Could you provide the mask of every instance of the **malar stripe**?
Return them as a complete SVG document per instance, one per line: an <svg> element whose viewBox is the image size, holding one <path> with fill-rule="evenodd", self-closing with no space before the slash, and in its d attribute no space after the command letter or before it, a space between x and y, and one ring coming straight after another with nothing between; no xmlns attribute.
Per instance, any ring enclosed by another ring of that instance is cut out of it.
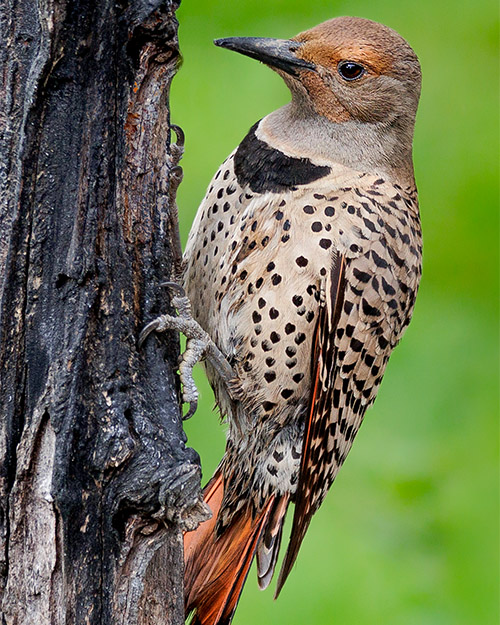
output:
<svg viewBox="0 0 500 625"><path fill-rule="evenodd" d="M329 174L331 170L329 166L322 166L314 165L308 158L296 158L290 157L257 138L255 133L259 123L258 121L250 130L239 146L234 157L234 168L238 182L241 187L249 186L252 191L256 193L273 192L278 193L296 186L310 183Z"/></svg>

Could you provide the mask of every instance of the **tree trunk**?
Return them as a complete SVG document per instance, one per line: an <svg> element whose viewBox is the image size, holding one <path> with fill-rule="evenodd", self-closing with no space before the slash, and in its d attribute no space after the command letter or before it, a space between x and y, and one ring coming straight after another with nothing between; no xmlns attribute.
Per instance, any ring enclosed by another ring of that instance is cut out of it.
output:
<svg viewBox="0 0 500 625"><path fill-rule="evenodd" d="M138 349L136 337L145 323L168 308L167 294L158 285L173 276L178 254L174 196L179 171L175 163L178 150L170 144L168 89L179 62L175 0L3 0L0 10L2 80L0 90L0 539L0 582L2 625L183 624L182 529L199 521L200 473L198 454L185 447L174 370L178 353L178 338L170 333Z"/></svg>

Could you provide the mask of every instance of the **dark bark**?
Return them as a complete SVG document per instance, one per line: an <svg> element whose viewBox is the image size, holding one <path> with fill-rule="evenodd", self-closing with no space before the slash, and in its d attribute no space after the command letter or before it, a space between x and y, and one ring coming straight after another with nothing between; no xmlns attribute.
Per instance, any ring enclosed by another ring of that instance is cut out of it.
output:
<svg viewBox="0 0 500 625"><path fill-rule="evenodd" d="M179 345L174 335L149 340L144 349L137 349L137 335L146 322L168 309L167 295L158 285L172 276L176 233L172 218L175 151L170 144L168 92L179 61L175 0L45 0L4 0L0 10L2 80L0 90L0 438L0 581L2 624L182 624L182 528L196 524L200 476L198 455L184 445L174 370Z"/></svg>

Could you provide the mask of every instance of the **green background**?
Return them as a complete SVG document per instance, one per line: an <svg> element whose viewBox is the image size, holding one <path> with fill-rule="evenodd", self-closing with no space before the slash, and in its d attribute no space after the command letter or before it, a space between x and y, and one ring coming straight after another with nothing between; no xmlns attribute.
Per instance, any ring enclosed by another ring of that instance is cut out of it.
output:
<svg viewBox="0 0 500 625"><path fill-rule="evenodd" d="M213 38L237 35L287 38L338 15L356 15L382 22L399 31L417 51L423 67L423 88L415 135L415 164L424 233L424 274L412 325L391 359L376 405L370 410L345 465L306 536L297 563L278 601L274 603L271 590L260 592L252 569L235 618L235 625L275 624L320 625L455 625L498 624L498 614L498 202L497 191L498 153L497 7L495 2L363 0L344 2L317 0L184 0L178 13L184 64L171 86L172 119L186 131L185 177L178 195L183 242L212 174L255 121L288 101L288 91L278 76L260 63L212 45ZM224 452L224 429L213 410L213 396L200 370L198 380L202 398L198 412L186 427L190 443L201 455L206 481Z"/></svg>

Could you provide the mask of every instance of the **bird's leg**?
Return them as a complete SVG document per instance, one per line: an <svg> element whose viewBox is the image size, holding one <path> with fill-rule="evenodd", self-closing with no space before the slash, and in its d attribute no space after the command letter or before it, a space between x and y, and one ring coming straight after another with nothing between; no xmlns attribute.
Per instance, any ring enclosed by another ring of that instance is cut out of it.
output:
<svg viewBox="0 0 500 625"><path fill-rule="evenodd" d="M186 348L180 359L179 370L180 379L183 389L182 400L190 405L189 410L182 418L189 419L197 409L198 393L192 374L193 368L196 363L206 358L214 368L225 383L229 393L231 394L232 381L237 377L223 354L218 348L210 337L193 318L191 314L191 304L182 287L176 283L170 282L162 284L177 292L171 301L178 315L161 315L146 325L139 336L139 346L142 345L151 332L163 332L167 330L175 330L184 334L187 339Z"/></svg>

